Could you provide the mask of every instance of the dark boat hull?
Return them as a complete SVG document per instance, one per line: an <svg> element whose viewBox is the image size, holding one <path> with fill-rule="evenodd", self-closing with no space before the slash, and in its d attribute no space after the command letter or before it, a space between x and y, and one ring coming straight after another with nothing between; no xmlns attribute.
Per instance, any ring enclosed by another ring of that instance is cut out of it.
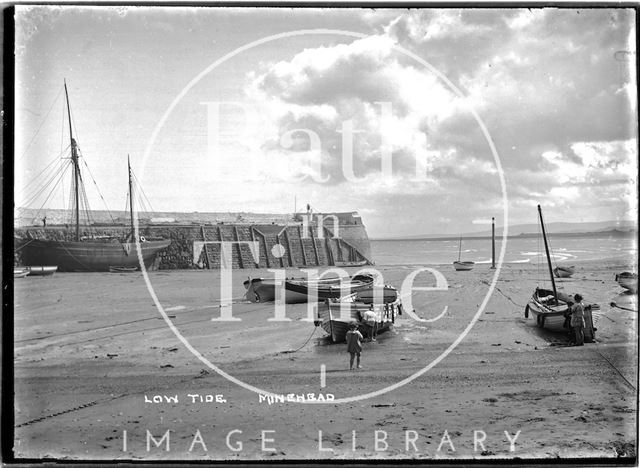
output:
<svg viewBox="0 0 640 468"><path fill-rule="evenodd" d="M370 286L356 292L356 299L366 304L370 304L374 303L379 304L386 304L395 302L399 297L397 289L391 286L384 285L386 286Z"/></svg>
<svg viewBox="0 0 640 468"><path fill-rule="evenodd" d="M244 282L244 285L247 290L245 294L246 299L252 302L270 302L275 301L277 288L282 288L282 282L272 279L258 278L254 278ZM308 302L308 297L309 296L282 289L285 296L285 303L290 304L303 303Z"/></svg>
<svg viewBox="0 0 640 468"><path fill-rule="evenodd" d="M84 271L109 271L109 266L128 267L135 267L139 266L136 243L121 243L117 240L109 241L64 241L42 240L31 240L23 249L23 261L25 265L57 266L59 271L65 272ZM158 241L148 241L140 243L141 251L145 267L150 267L159 251L165 248L171 243L168 239Z"/></svg>
<svg viewBox="0 0 640 468"><path fill-rule="evenodd" d="M346 280L341 284L339 280L329 284L319 282L315 282L291 280L286 280L285 283L286 294L292 293L296 293L303 296L307 296L309 301L321 301L327 299L334 299L349 295L373 285L374 277L367 275L359 275L350 280Z"/></svg>
<svg viewBox="0 0 640 468"><path fill-rule="evenodd" d="M638 279L637 274L629 272L623 272L623 273L616 275L615 279L618 284L625 289L633 293L637 292L637 283Z"/></svg>
<svg viewBox="0 0 640 468"><path fill-rule="evenodd" d="M475 263L470 261L455 261L454 260L453 265L456 271L468 271L470 270L474 267Z"/></svg>

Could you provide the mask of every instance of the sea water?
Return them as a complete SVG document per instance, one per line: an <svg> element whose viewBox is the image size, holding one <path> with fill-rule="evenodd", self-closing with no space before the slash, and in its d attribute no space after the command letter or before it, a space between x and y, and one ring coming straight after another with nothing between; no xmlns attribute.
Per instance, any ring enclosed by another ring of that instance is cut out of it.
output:
<svg viewBox="0 0 640 468"><path fill-rule="evenodd" d="M372 240L371 244L374 261L379 265L437 265L450 264L458 259L459 240L426 240ZM574 261L609 259L616 259L633 265L637 264L637 240L633 238L616 238L604 237L557 237L550 240L551 257L555 265L570 265ZM508 263L537 263L540 256L544 256L544 241L536 238L507 238L504 261ZM491 239L483 239L463 240L460 256L460 261L472 261L478 263L491 263L492 248ZM496 238L495 249L497 263L502 247L502 239Z"/></svg>

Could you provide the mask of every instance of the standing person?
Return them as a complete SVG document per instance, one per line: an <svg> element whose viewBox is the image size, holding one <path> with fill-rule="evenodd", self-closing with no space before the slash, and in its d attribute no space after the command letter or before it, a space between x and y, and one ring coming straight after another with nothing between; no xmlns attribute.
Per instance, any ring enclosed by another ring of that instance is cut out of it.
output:
<svg viewBox="0 0 640 468"><path fill-rule="evenodd" d="M352 322L349 327L350 328L346 335L347 350L350 354L350 370L353 370L354 358L358 357L357 358L357 369L361 369L360 360L361 356L362 346L361 342L363 338L362 334L357 330L357 324L354 322Z"/></svg>
<svg viewBox="0 0 640 468"><path fill-rule="evenodd" d="M574 296L575 304L572 308L571 321L571 325L574 331L575 341L575 346L584 346L584 330L585 326L584 315L584 305L582 302L583 299L581 295L577 294Z"/></svg>
<svg viewBox="0 0 640 468"><path fill-rule="evenodd" d="M364 320L368 328L369 341L376 341L377 322L375 313L373 310L373 305L371 305L370 309L364 313Z"/></svg>
<svg viewBox="0 0 640 468"><path fill-rule="evenodd" d="M563 326L567 331L569 341L569 345L573 345L575 342L575 333L571 325L571 321L572 311L574 303L571 301L567 301L567 310L564 314L565 322L564 320Z"/></svg>
<svg viewBox="0 0 640 468"><path fill-rule="evenodd" d="M42 220L43 224L43 228L47 228L46 227L47 218L46 215L45 215Z"/></svg>

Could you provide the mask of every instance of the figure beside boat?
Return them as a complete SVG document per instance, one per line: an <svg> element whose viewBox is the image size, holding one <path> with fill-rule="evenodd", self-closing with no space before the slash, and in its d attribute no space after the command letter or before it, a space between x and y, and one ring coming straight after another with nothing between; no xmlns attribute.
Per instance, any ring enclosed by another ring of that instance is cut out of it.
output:
<svg viewBox="0 0 640 468"><path fill-rule="evenodd" d="M539 221L542 229L547 265L552 289L536 288L524 311L525 318L532 316L538 326L556 332L571 332L571 320L572 308L575 299L563 292L557 290L552 267L548 241L540 205L538 205ZM583 317L584 323L584 340L588 342L595 341L595 330L591 311L600 307L596 304L582 304L582 295L577 295L580 299L584 313Z"/></svg>

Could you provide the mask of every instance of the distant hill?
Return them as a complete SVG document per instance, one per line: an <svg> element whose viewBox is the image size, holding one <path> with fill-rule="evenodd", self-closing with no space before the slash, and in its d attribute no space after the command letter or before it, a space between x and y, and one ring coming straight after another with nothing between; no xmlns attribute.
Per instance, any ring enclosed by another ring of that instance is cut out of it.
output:
<svg viewBox="0 0 640 468"><path fill-rule="evenodd" d="M593 222L577 223L559 222L545 223L545 228L549 236L575 236L580 237L598 235L619 235L628 236L637 233L637 223L633 221L603 221L601 222ZM479 231L468 232L457 235L445 234L434 234L412 235L384 239L457 239L461 236L464 238L483 238L491 236L491 229ZM508 233L508 237L527 237L538 236L541 231L539 225L535 224L520 224L509 226ZM496 226L496 237L502 236L502 226ZM381 238L378 240L385 240Z"/></svg>

